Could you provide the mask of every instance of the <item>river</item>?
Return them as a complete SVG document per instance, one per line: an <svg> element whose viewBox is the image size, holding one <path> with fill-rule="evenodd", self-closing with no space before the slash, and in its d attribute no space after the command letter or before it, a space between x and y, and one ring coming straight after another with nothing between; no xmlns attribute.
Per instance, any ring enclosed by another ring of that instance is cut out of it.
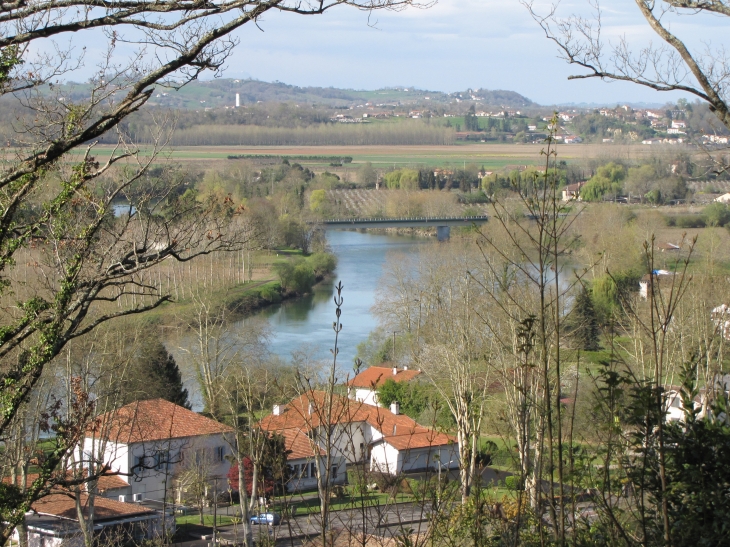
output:
<svg viewBox="0 0 730 547"><path fill-rule="evenodd" d="M387 254L391 252L415 253L421 245L433 243L432 239L333 230L327 232L327 239L333 253L337 256L338 264L332 279L317 285L312 294L260 310L258 315L267 319L272 327L271 351L287 362L291 358L292 352L307 348L316 358L331 359L330 349L334 343L332 324L335 320L334 287L340 280L344 288L341 321L344 330L340 333L338 363L340 369L350 370L357 351L357 345L366 339L371 331L377 327L377 320L373 315L371 309L375 301L375 291L382 276Z"/></svg>

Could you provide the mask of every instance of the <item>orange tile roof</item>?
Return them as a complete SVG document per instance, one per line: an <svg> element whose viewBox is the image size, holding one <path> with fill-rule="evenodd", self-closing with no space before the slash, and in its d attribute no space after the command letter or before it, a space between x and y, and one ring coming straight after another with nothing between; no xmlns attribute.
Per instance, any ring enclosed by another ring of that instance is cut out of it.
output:
<svg viewBox="0 0 730 547"><path fill-rule="evenodd" d="M154 514L154 512L137 504L125 503L102 497L97 495L94 500L94 519L100 520L117 518L140 514ZM70 496L65 494L52 494L33 503L31 509L40 514L50 515L71 520L78 520L74 499ZM88 515L89 496L81 493L81 501L84 514Z"/></svg>
<svg viewBox="0 0 730 547"><path fill-rule="evenodd" d="M97 485L99 492L104 492L108 490L128 487L130 484L117 474L107 472L100 476L98 480ZM36 473L30 473L26 475L26 486L31 484L40 476ZM12 484L12 478L8 476L2 479L3 482L7 484ZM59 485L54 486L54 491L63 492L65 487ZM73 479L73 475L70 471L66 473L66 477L69 481ZM86 488L88 484L84 483L83 487ZM15 482L19 483L19 478Z"/></svg>
<svg viewBox="0 0 730 547"><path fill-rule="evenodd" d="M396 369L396 374L393 374L393 368L371 366L366 369L349 381L347 385L355 387L368 388L376 388L380 387L389 379L399 382L409 381L422 373L417 370L412 370Z"/></svg>
<svg viewBox="0 0 730 547"><path fill-rule="evenodd" d="M315 455L312 444L306 432L299 428L289 428L278 432L284 437L286 450L291 452L288 455L288 459L294 460L296 459L311 458ZM324 450L319 450L320 455L325 455Z"/></svg>
<svg viewBox="0 0 730 547"><path fill-rule="evenodd" d="M158 398L131 403L115 411L104 414L97 418L93 427L87 431L87 436L94 435L116 442L129 443L156 441L174 438L181 438L222 433L233 431L231 427L196 413L163 399Z"/></svg>
<svg viewBox="0 0 730 547"><path fill-rule="evenodd" d="M308 444L311 456L311 446L306 438L306 432L324 423L330 425L341 423L365 422L382 433L386 442L399 449L418 448L443 445L455 442L453 437L422 426L406 415L394 414L388 409L355 401L339 395L333 395L330 403L325 393L320 391L313 391L292 400L289 404L281 406L279 415L272 414L264 418L259 424L262 429L287 435L294 434L284 432L295 430L301 432Z"/></svg>

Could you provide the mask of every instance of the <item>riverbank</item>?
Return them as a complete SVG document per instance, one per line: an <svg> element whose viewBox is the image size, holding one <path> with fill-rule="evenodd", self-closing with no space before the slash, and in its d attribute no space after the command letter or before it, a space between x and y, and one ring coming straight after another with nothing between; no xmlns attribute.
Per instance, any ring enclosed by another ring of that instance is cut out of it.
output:
<svg viewBox="0 0 730 547"><path fill-rule="evenodd" d="M278 264L294 263L303 264L311 270L311 282L306 287L299 286L297 290L283 286L282 281L276 278L275 268L263 279L239 283L218 289L202 288L198 293L198 297L181 299L164 303L157 308L148 312L142 316L144 325L152 328L157 327L182 331L187 329L202 300L213 316L223 315L228 323L238 321L272 306L306 296L318 285L330 279L337 262L335 256L330 253L317 253L305 257L299 252L277 250Z"/></svg>

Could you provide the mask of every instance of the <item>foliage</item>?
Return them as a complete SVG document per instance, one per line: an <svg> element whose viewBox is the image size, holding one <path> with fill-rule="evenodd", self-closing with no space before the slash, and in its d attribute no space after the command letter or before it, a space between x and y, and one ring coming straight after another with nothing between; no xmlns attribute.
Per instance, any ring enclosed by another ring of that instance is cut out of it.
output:
<svg viewBox="0 0 730 547"><path fill-rule="evenodd" d="M641 275L638 271L631 270L617 272L612 274L606 274L593 280L591 287L591 296L595 310L598 315L601 324L607 325L615 312L621 311L621 299L633 292L638 291L638 285Z"/></svg>
<svg viewBox="0 0 730 547"><path fill-rule="evenodd" d="M623 189L622 183L626 176L626 168L622 165L611 162L598 168L595 175L589 179L585 185L581 190L581 197L586 201L601 201L605 196L620 195Z"/></svg>
<svg viewBox="0 0 730 547"><path fill-rule="evenodd" d="M309 198L310 208L312 212L319 213L323 212L323 209L326 204L326 193L324 189L318 189L312 191Z"/></svg>
<svg viewBox="0 0 730 547"><path fill-rule="evenodd" d="M573 341L574 347L587 351L596 351L600 349L599 340L599 325L598 316L594 307L592 299L585 285L581 285L579 292L576 297L573 307L566 323L566 327L568 334Z"/></svg>
<svg viewBox="0 0 730 547"><path fill-rule="evenodd" d="M315 275L313 269L304 258L298 257L298 258L274 264L274 270L280 278L281 287L285 290L302 294L310 291L315 283Z"/></svg>
<svg viewBox="0 0 730 547"><path fill-rule="evenodd" d="M394 189L417 190L419 186L419 172L412 169L402 169L398 170L392 171L384 176L385 183L388 189Z"/></svg>
<svg viewBox="0 0 730 547"><path fill-rule="evenodd" d="M725 204L717 202L714 202L703 209L702 213L702 217L707 226L717 226L722 227L730 223L730 208Z"/></svg>
<svg viewBox="0 0 730 547"><path fill-rule="evenodd" d="M396 382L390 377L377 389L378 399L380 405L388 409L392 403L397 401L400 405L401 411L412 418L417 419L427 406L428 402L428 397L427 392L423 385L417 381L403 382Z"/></svg>
<svg viewBox="0 0 730 547"><path fill-rule="evenodd" d="M162 398L180 406L190 409L191 404L188 398L188 390L183 387L181 372L174 358L167 350L157 336L152 335L142 340L142 348L138 351L130 370L130 380L124 388L124 403L126 404L135 400Z"/></svg>
<svg viewBox="0 0 730 547"><path fill-rule="evenodd" d="M675 226L679 228L702 228L706 226L706 221L704 217L699 215L685 214L687 215L666 215L665 220L667 226L673 227Z"/></svg>
<svg viewBox="0 0 730 547"><path fill-rule="evenodd" d="M322 252L317 252L306 258L316 278L320 278L332 272L336 267L337 263L337 259L334 254Z"/></svg>

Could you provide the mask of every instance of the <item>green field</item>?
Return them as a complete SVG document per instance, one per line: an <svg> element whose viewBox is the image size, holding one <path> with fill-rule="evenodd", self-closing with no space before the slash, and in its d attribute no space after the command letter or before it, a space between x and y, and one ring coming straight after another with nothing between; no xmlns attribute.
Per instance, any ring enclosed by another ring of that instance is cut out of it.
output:
<svg viewBox="0 0 730 547"><path fill-rule="evenodd" d="M544 145L524 144L461 143L450 146L425 145L420 146L209 146L172 148L159 157L173 161L201 163L239 161L227 159L229 155L307 156L351 156L354 161L343 168L331 168L328 162L296 160L300 163L319 170L353 170L368 161L378 168L397 167L457 167L472 163L490 170L499 170L511 165L541 165L543 160L542 152ZM641 158L649 153L648 147L633 146L582 144L557 146L558 158L570 162L616 155L626 158ZM95 147L93 155L100 161L108 157L112 148L106 145ZM148 149L141 148L142 153L150 153Z"/></svg>

